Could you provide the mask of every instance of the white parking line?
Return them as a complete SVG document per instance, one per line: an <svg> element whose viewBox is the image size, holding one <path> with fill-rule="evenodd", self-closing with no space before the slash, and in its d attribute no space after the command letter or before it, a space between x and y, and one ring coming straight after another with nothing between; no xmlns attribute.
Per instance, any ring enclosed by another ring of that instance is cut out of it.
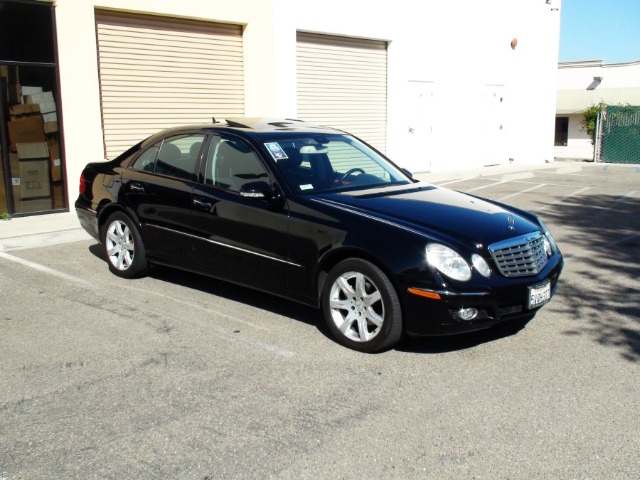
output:
<svg viewBox="0 0 640 480"><path fill-rule="evenodd" d="M25 259L8 254L4 252L0 252L0 257L5 259L31 268L54 276L85 285L90 286L90 283L86 280L45 266Z"/></svg>
<svg viewBox="0 0 640 480"><path fill-rule="evenodd" d="M228 330L208 323L199 321L193 318L186 318L186 321L207 328L214 328L217 334L229 340L236 341L288 358L294 356L295 352L289 351L268 343L243 335L236 333L231 334ZM60 278L80 284L90 289L96 289L99 285L86 280L34 262L0 251L0 257L5 259L56 277ZM262 328L238 318L217 312L216 314L234 321L246 324L258 329ZM154 293L175 302L188 303L172 297L140 289L132 289L148 293ZM137 301L133 299L127 299L128 302L137 304L145 308L149 309L149 305ZM164 312L157 311L158 315L164 315ZM200 307L196 305L188 304L192 307ZM116 285L124 288L133 288ZM116 284L108 284L112 286Z"/></svg>
<svg viewBox="0 0 640 480"><path fill-rule="evenodd" d="M488 188L498 185L503 184L507 182L506 180L501 180L503 181L500 181L489 184L471 189L467 190L464 191L466 192L472 192Z"/></svg>
<svg viewBox="0 0 640 480"><path fill-rule="evenodd" d="M633 239L640 237L640 233L633 233L612 241L605 244L594 246L588 249L583 248L573 253L567 253L563 252L563 256L565 260L570 260L585 258L591 259L594 255L594 251L601 250L605 250L619 245Z"/></svg>
<svg viewBox="0 0 640 480"><path fill-rule="evenodd" d="M558 201L552 204L549 204L539 209L536 209L536 212L541 212L553 206L561 204L565 202L569 199L580 194L585 191L591 188L592 187L583 187L562 198Z"/></svg>
<svg viewBox="0 0 640 480"><path fill-rule="evenodd" d="M211 312L211 309L170 296L166 295L150 290L137 288L114 283L107 284L112 287L122 288L134 291L157 296L177 303L181 303L207 312ZM218 315L244 324L260 330L267 330L265 327L258 325L231 315L225 314L216 309L216 315Z"/></svg>
<svg viewBox="0 0 640 480"><path fill-rule="evenodd" d="M499 198L498 201L503 201L516 196L541 188L547 185L548 184L542 183L521 191Z"/></svg>
<svg viewBox="0 0 640 480"><path fill-rule="evenodd" d="M275 345L264 342L246 335L240 334L239 330L235 329L231 332L229 326L222 326L215 324L210 321L202 320L195 316L185 315L178 319L214 333L221 338L235 342L239 342L287 358L295 356L295 352L281 348ZM142 289L127 287L119 284L109 283L108 285L112 287L119 287L149 294L157 295L173 302L178 302L204 310L207 314L212 314L259 329L266 330L256 325L233 316L209 309L187 302L178 299L174 297ZM175 316L168 316L165 311L159 308L154 308L145 302L139 301L134 298L127 298L126 301L137 305L141 308L152 311L159 316L168 318L170 320L176 320Z"/></svg>
<svg viewBox="0 0 640 480"><path fill-rule="evenodd" d="M533 172L516 172L518 173L507 174L502 176L502 180L506 182L521 180L533 178L536 176Z"/></svg>
<svg viewBox="0 0 640 480"><path fill-rule="evenodd" d="M437 185L440 186L444 186L453 184L461 182L463 182L477 178L477 177L473 176L475 177L470 177L454 180L446 182L437 182Z"/></svg>

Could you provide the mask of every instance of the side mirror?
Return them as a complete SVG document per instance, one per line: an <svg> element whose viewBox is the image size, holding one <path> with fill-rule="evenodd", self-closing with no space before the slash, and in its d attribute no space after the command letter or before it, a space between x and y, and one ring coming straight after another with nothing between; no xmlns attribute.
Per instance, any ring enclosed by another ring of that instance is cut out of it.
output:
<svg viewBox="0 0 640 480"><path fill-rule="evenodd" d="M250 198L267 201L277 206L281 205L283 199L282 194L268 183L263 181L257 181L253 182L249 182L242 185L240 189L240 195L245 198Z"/></svg>
<svg viewBox="0 0 640 480"><path fill-rule="evenodd" d="M240 196L247 198L268 199L274 194L273 190L269 184L265 182L261 181L251 182L243 184L240 189Z"/></svg>

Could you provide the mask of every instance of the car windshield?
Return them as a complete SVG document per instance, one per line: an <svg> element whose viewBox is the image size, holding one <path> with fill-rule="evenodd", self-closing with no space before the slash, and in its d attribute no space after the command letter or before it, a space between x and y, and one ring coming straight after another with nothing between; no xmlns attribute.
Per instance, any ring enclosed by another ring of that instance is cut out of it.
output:
<svg viewBox="0 0 640 480"><path fill-rule="evenodd" d="M352 137L345 135L322 135L308 134L275 141L268 141L263 144L276 163L279 170L292 190L303 193L311 193L334 190L359 189L411 183L407 175L369 147Z"/></svg>

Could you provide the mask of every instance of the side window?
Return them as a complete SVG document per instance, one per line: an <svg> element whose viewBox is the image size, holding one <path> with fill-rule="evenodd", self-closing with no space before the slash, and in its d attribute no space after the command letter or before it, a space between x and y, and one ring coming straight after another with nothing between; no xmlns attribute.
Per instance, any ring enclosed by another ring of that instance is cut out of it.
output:
<svg viewBox="0 0 640 480"><path fill-rule="evenodd" d="M131 168L138 170L141 170L149 172L153 172L155 168L155 161L159 148L159 144L157 144L147 148L135 161L132 165Z"/></svg>
<svg viewBox="0 0 640 480"><path fill-rule="evenodd" d="M165 139L159 151L156 162L155 172L161 174L184 179L195 181L197 177L197 171L198 157L201 150L205 135L201 134L192 134L172 137Z"/></svg>
<svg viewBox="0 0 640 480"><path fill-rule="evenodd" d="M261 162L258 156L249 145L242 141L223 138L218 138L210 145L206 169L206 183L215 186L233 191L239 192L243 184L268 178L268 172Z"/></svg>

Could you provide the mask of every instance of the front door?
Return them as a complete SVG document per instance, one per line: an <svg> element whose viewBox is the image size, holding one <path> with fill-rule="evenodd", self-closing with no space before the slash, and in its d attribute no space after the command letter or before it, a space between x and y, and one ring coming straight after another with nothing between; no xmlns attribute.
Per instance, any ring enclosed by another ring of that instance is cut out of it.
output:
<svg viewBox="0 0 640 480"><path fill-rule="evenodd" d="M193 217L192 224L196 235L195 250L197 269L209 274L267 291L278 293L284 288L288 265L287 254L287 241L288 215L285 206L275 206L269 200L244 196L240 193L243 185L250 182L264 182L272 184L272 177L254 149L244 141L237 138L215 136L210 143L205 164L204 184L199 184L193 191L192 199Z"/></svg>

